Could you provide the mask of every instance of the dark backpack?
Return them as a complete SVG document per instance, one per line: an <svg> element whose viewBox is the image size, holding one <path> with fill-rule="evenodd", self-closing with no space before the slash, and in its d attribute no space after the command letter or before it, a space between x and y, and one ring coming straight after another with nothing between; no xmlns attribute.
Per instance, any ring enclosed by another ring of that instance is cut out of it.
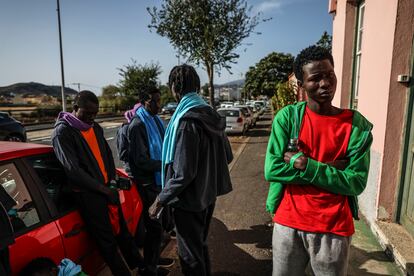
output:
<svg viewBox="0 0 414 276"><path fill-rule="evenodd" d="M128 162L128 152L129 146L128 131L129 123L123 123L121 127L118 129L117 134L117 146L118 156L121 161Z"/></svg>

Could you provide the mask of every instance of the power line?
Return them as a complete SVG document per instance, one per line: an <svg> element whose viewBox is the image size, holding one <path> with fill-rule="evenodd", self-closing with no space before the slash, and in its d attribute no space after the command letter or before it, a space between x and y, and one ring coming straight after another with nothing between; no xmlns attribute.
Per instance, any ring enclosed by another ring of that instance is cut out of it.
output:
<svg viewBox="0 0 414 276"><path fill-rule="evenodd" d="M81 90L80 88L81 84L83 86L95 88L100 89L102 89L102 86L98 86L84 83L76 82L77 83L72 83L68 85L76 85L78 88L78 92L82 91Z"/></svg>

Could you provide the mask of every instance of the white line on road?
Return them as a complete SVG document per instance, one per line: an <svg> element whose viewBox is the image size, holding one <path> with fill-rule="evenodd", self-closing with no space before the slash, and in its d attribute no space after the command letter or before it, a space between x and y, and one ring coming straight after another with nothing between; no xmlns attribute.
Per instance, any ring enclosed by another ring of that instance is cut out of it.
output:
<svg viewBox="0 0 414 276"><path fill-rule="evenodd" d="M47 139L50 140L51 136L46 136L44 137L33 138L29 140L31 141L34 141L47 140Z"/></svg>
<svg viewBox="0 0 414 276"><path fill-rule="evenodd" d="M115 139L113 138L115 137L110 137L105 139L108 141Z"/></svg>
<svg viewBox="0 0 414 276"><path fill-rule="evenodd" d="M240 156L244 150L246 146L250 140L251 137L248 137L243 143L234 155L233 158L232 162L229 165L229 172L231 172L234 166L237 162Z"/></svg>
<svg viewBox="0 0 414 276"><path fill-rule="evenodd" d="M113 129L119 127L117 125L115 126L110 126L104 128L106 129Z"/></svg>

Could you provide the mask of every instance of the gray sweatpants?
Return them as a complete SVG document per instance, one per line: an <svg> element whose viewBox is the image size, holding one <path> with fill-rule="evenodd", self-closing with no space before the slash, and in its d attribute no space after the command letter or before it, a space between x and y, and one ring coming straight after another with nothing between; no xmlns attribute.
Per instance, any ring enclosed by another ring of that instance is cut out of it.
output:
<svg viewBox="0 0 414 276"><path fill-rule="evenodd" d="M273 252L273 276L301 276L305 275L305 270L309 262L313 272L317 276L339 276L346 275L351 241L351 237L345 237L327 233L328 234L306 232L288 227L275 223L274 226L272 242Z"/></svg>

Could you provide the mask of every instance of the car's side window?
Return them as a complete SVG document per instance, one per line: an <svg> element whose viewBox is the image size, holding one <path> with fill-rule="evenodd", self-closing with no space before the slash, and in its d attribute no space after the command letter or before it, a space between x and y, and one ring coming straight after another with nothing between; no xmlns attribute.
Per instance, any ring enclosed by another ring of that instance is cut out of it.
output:
<svg viewBox="0 0 414 276"><path fill-rule="evenodd" d="M34 203L30 194L19 172L16 167L12 162L8 164L0 165L0 184L4 189L17 204L10 210L8 210L12 225L15 232L28 228L40 222L39 216Z"/></svg>
<svg viewBox="0 0 414 276"><path fill-rule="evenodd" d="M67 178L65 174L64 170L60 163L57 159L53 154L49 154L45 155L37 156L27 158L28 163L30 164L37 174L43 185L49 197L55 204L57 209L60 214L64 214L71 210L75 209L75 203L73 199L72 195L67 186Z"/></svg>

